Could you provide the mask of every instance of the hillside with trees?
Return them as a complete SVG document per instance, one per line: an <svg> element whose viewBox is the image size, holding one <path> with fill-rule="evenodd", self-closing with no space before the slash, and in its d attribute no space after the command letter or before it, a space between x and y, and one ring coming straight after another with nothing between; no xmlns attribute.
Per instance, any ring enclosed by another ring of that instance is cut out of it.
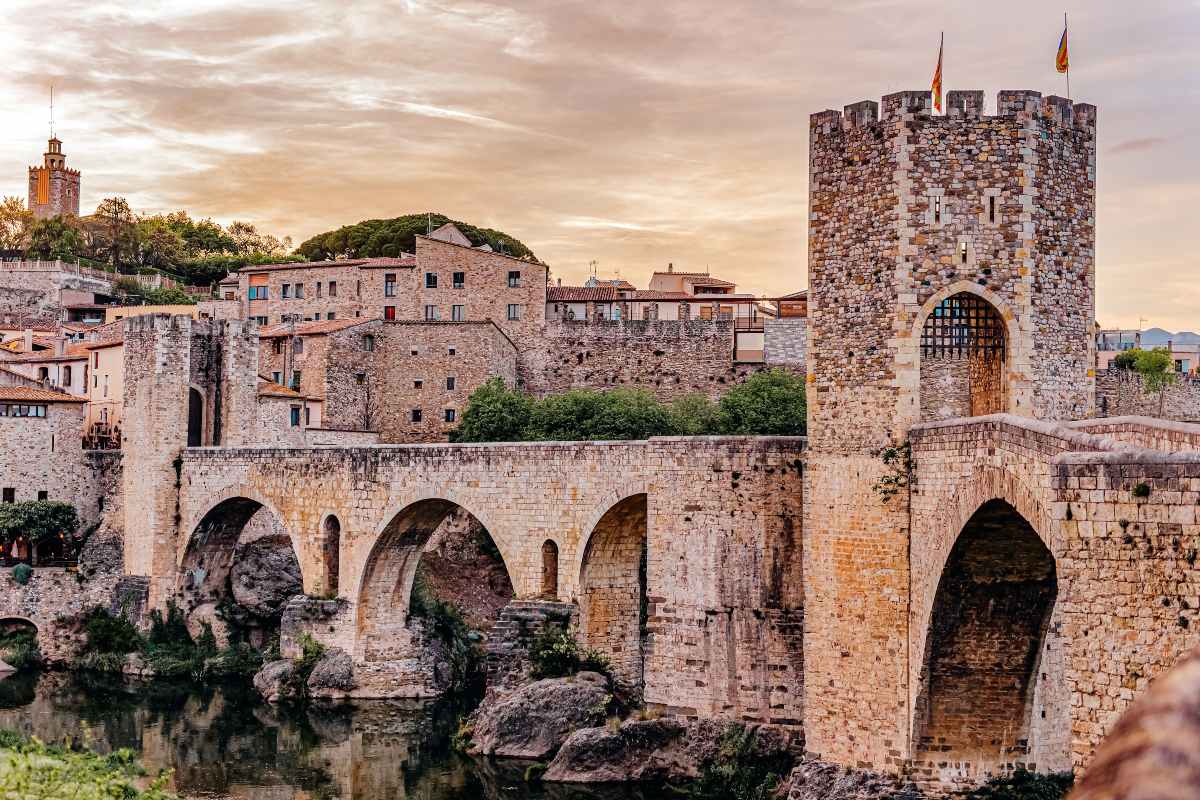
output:
<svg viewBox="0 0 1200 800"><path fill-rule="evenodd" d="M394 257L415 251L415 236L429 232L448 222L453 222L476 247L486 244L496 251L527 261L538 261L533 252L519 240L501 231L479 227L449 218L441 213L426 212L406 215L390 219L366 220L313 236L300 244L296 252L308 260L316 261L340 258Z"/></svg>
<svg viewBox="0 0 1200 800"><path fill-rule="evenodd" d="M35 220L20 198L7 197L0 201L0 249L20 251L28 258L71 260L128 274L162 272L195 286L209 286L244 265L304 259L290 255L292 240L258 231L255 225L237 220L224 227L210 219L195 220L185 211L153 215L135 215L124 198L116 197L103 199L93 215L78 217L68 215Z"/></svg>

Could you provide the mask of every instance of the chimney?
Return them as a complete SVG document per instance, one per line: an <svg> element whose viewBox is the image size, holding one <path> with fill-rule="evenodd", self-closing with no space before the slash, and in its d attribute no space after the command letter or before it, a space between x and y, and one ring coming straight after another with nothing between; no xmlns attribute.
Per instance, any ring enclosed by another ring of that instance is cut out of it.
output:
<svg viewBox="0 0 1200 800"><path fill-rule="evenodd" d="M673 271L673 262L669 262L667 271L669 274L674 272Z"/></svg>
<svg viewBox="0 0 1200 800"><path fill-rule="evenodd" d="M24 352L33 352L33 332L31 328L26 328L24 331Z"/></svg>
<svg viewBox="0 0 1200 800"><path fill-rule="evenodd" d="M557 280L557 286L560 287L562 286L562 279L560 276Z"/></svg>
<svg viewBox="0 0 1200 800"><path fill-rule="evenodd" d="M63 356L65 353L65 349L66 339L63 337L59 337L55 339L55 356Z"/></svg>

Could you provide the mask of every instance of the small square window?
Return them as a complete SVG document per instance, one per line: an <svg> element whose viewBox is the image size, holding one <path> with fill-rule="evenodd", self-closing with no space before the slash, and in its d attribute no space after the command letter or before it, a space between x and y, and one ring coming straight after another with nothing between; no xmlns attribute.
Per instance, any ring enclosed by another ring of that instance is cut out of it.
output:
<svg viewBox="0 0 1200 800"><path fill-rule="evenodd" d="M456 355L456 347L452 346L448 348L448 355L452 355L450 356Z"/></svg>
<svg viewBox="0 0 1200 800"><path fill-rule="evenodd" d="M428 271L425 275L425 287L429 289L437 288L438 283L437 274Z"/></svg>
<svg viewBox="0 0 1200 800"><path fill-rule="evenodd" d="M446 389L451 391L455 390L456 386L456 376L448 376L446 379Z"/></svg>
<svg viewBox="0 0 1200 800"><path fill-rule="evenodd" d="M413 389L421 389L423 386L423 379L414 379L413 384Z"/></svg>
<svg viewBox="0 0 1200 800"><path fill-rule="evenodd" d="M363 385L366 381L366 374L362 372L357 372L355 378L356 376L356 383L359 385Z"/></svg>
<svg viewBox="0 0 1200 800"><path fill-rule="evenodd" d="M2 502L7 503L15 503L15 487L4 487L2 491Z"/></svg>
<svg viewBox="0 0 1200 800"><path fill-rule="evenodd" d="M328 286L328 297L337 297L337 281L329 281Z"/></svg>
<svg viewBox="0 0 1200 800"><path fill-rule="evenodd" d="M272 378L273 382L277 384L281 384L282 375L280 371L274 371L272 374Z"/></svg>
<svg viewBox="0 0 1200 800"><path fill-rule="evenodd" d="M419 354L419 350L415 348L411 349L410 354L413 356L418 356Z"/></svg>
<svg viewBox="0 0 1200 800"><path fill-rule="evenodd" d="M456 418L456 410L452 408L447 408L449 409L445 409L445 422L455 422Z"/></svg>
<svg viewBox="0 0 1200 800"><path fill-rule="evenodd" d="M291 406L290 411L290 423L292 427L300 427L301 412L301 408L298 406Z"/></svg>
<svg viewBox="0 0 1200 800"><path fill-rule="evenodd" d="M295 285L295 295L298 300L304 298L304 283L299 283Z"/></svg>
<svg viewBox="0 0 1200 800"><path fill-rule="evenodd" d="M334 320L335 318L335 312L327 312L326 316L326 320Z"/></svg>
<svg viewBox="0 0 1200 800"><path fill-rule="evenodd" d="M411 422L418 423L422 421L422 409L411 409Z"/></svg>
<svg viewBox="0 0 1200 800"><path fill-rule="evenodd" d="M440 311L438 306L434 305L424 305L424 317L426 321L437 321L440 317Z"/></svg>
<svg viewBox="0 0 1200 800"><path fill-rule="evenodd" d="M385 306L384 311L384 316L385 320L396 320L396 306Z"/></svg>
<svg viewBox="0 0 1200 800"><path fill-rule="evenodd" d="M291 298L291 284L284 283L286 284L282 284L282 298Z"/></svg>
<svg viewBox="0 0 1200 800"><path fill-rule="evenodd" d="M456 321L460 322L465 320L465 305L452 305L452 321Z"/></svg>
<svg viewBox="0 0 1200 800"><path fill-rule="evenodd" d="M507 304L507 319L511 321L515 321L520 319L520 312L521 306L518 304Z"/></svg>
<svg viewBox="0 0 1200 800"><path fill-rule="evenodd" d="M465 287L465 272L452 272L452 286L456 289L461 289Z"/></svg>
<svg viewBox="0 0 1200 800"><path fill-rule="evenodd" d="M38 498L37 496L38 501L44 501L48 500L48 491L44 490L39 490L38 493Z"/></svg>
<svg viewBox="0 0 1200 800"><path fill-rule="evenodd" d="M375 337L370 334L363 335L361 340L362 344L362 350L366 352L373 352L375 349Z"/></svg>
<svg viewBox="0 0 1200 800"><path fill-rule="evenodd" d="M508 271L508 286L511 288L516 288L521 286L521 272L518 270Z"/></svg>

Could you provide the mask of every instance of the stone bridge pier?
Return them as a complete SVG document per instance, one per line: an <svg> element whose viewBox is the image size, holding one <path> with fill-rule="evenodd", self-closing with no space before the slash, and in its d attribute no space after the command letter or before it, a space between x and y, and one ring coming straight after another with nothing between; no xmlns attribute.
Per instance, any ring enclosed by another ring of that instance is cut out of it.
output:
<svg viewBox="0 0 1200 800"><path fill-rule="evenodd" d="M221 599L240 532L254 514L269 513L290 536L309 598L301 612L310 635L352 654L360 696L421 696L433 692L420 638L408 615L413 580L427 540L451 510L464 508L486 528L499 551L518 599L554 599L577 606L579 638L608 657L619 680L652 705L683 715L735 718L798 726L803 716L803 586L801 546L803 439L716 437L655 439L635 442L287 448L186 448L178 462L177 523L153 528L131 517L130 533L149 554L142 562L171 566L154 577L157 606L173 597L189 608Z"/></svg>

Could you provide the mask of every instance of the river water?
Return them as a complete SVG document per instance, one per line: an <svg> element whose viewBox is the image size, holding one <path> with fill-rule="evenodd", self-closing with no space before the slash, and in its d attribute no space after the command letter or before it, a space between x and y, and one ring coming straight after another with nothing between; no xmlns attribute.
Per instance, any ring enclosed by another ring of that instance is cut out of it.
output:
<svg viewBox="0 0 1200 800"><path fill-rule="evenodd" d="M84 743L101 752L123 747L136 751L151 774L172 769L172 790L187 798L246 798L256 800L397 800L648 800L662 796L659 792L616 787L529 786L523 779L525 764L473 760L453 752L449 743L458 723L458 713L448 705L413 701L370 701L334 707L276 708L263 703L249 686L205 687L127 683L117 679L65 673L21 673L0 681L0 726L38 737L48 743Z"/></svg>

